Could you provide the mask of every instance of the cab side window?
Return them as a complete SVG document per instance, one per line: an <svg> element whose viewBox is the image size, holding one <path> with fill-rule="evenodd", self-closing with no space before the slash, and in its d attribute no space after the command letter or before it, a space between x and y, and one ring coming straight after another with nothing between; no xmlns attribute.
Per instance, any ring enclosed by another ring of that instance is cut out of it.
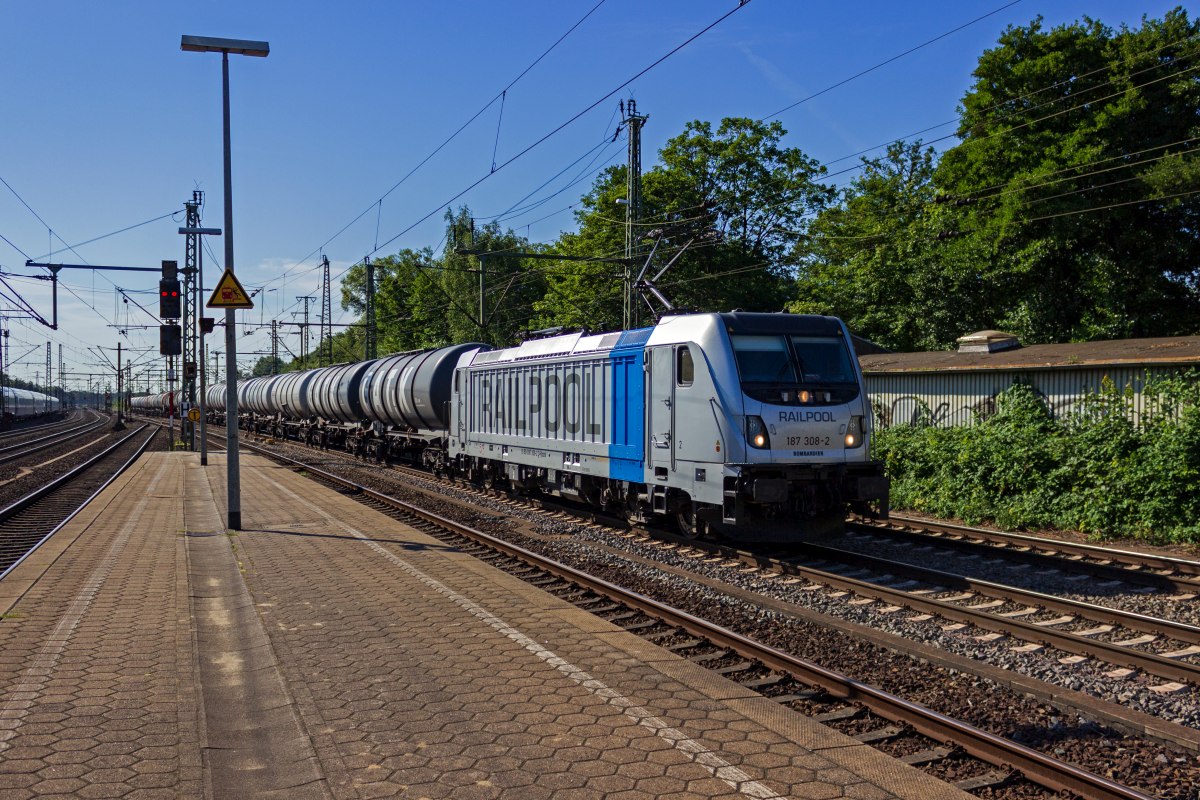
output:
<svg viewBox="0 0 1200 800"><path fill-rule="evenodd" d="M676 371L677 385L682 386L691 386L694 380L694 364L689 346L684 345L677 348L676 353Z"/></svg>

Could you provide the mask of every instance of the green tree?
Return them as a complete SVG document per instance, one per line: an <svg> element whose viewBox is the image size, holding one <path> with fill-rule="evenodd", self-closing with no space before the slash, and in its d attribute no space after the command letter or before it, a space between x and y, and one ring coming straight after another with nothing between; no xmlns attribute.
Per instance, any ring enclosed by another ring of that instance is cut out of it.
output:
<svg viewBox="0 0 1200 800"><path fill-rule="evenodd" d="M260 357L254 364L250 371L250 376L255 377L276 374L287 371L285 367L285 362L280 358L276 358L268 355Z"/></svg>
<svg viewBox="0 0 1200 800"><path fill-rule="evenodd" d="M990 254L995 281L994 323L1033 342L1194 333L1200 304L1200 243L1195 236L1200 200L1194 193L1200 165L1189 153L1200 130L1200 87L1194 61L1200 53L1200 27L1179 7L1161 20L1143 20L1142 28L1115 31L1092 19L1044 31L1040 18L1026 27L1010 27L979 60L975 84L962 101L961 143L943 154L934 182L947 195L972 201L957 214L958 229Z"/></svg>
<svg viewBox="0 0 1200 800"><path fill-rule="evenodd" d="M376 287L375 299L378 349L382 353L437 347L457 342L482 341L495 345L511 345L529 326L534 302L545 293L544 275L537 262L519 257L530 248L528 241L495 223L476 225L466 207L446 214L447 243L440 255L430 248L403 251L373 262ZM357 264L347 272L342 284L342 307L361 315L365 314L366 264ZM361 358L362 330L353 327L341 341L342 348L356 342ZM483 265L483 321L479 313L481 260Z"/></svg>
<svg viewBox="0 0 1200 800"><path fill-rule="evenodd" d="M657 283L676 308L698 310L781 310L791 290L790 250L792 241L806 228L808 215L833 199L832 190L816 181L823 169L799 150L781 145L786 132L781 125L740 118L724 119L714 132L710 122L690 121L681 134L669 140L659 153L660 163L643 173L641 218L635 268L640 271L655 241L661 239L648 274L653 275L689 242L693 242ZM619 328L622 318L620 264L576 262L560 265L547 275L547 295L537 306L542 324L588 325L594 329ZM620 257L625 250L624 201L626 194L626 168L613 166L600 175L576 215L579 231L562 235L554 251L576 256Z"/></svg>
<svg viewBox="0 0 1200 800"><path fill-rule="evenodd" d="M899 350L949 347L958 335L982 328L1010 329L1028 343L1193 333L1200 308L1200 242L1195 235L1200 195L1194 195L1200 164L1191 153L1200 130L1200 87L1193 60L1200 52L1200 29L1181 9L1134 29L1112 30L1091 19L1045 31L1040 21L1006 30L996 46L980 56L973 85L962 101L959 143L937 159L918 144L894 144L883 158L864 161L863 174L846 188L840 204L823 211L796 252L802 263L793 310L838 314L862 335Z"/></svg>
<svg viewBox="0 0 1200 800"><path fill-rule="evenodd" d="M825 209L795 246L797 258L802 265L797 278L797 299L788 305L792 312L830 314L842 318L856 332L893 349L913 349L923 339L924 321L916 312L921 295L918 274L923 272L923 239L931 227L930 204L933 199L933 150L918 143L894 143L883 158L863 160L863 172L842 192L842 203Z"/></svg>

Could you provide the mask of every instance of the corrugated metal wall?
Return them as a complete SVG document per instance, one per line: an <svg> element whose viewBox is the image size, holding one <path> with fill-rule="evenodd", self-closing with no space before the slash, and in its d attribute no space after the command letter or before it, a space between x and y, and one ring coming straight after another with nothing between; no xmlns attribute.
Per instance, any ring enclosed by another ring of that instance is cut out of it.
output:
<svg viewBox="0 0 1200 800"><path fill-rule="evenodd" d="M1015 383L1025 383L1035 388L1046 400L1055 418L1061 418L1072 413L1086 394L1101 391L1107 380L1119 388L1129 387L1132 391L1130 414L1135 423L1139 422L1149 400L1142 395L1146 380L1175 374L1175 370L1129 366L1119 367L1028 370L1002 370L911 373L863 373L877 425L883 427L899 424L920 424L924 419L939 427L970 425L980 416L986 417L995 412L995 396Z"/></svg>

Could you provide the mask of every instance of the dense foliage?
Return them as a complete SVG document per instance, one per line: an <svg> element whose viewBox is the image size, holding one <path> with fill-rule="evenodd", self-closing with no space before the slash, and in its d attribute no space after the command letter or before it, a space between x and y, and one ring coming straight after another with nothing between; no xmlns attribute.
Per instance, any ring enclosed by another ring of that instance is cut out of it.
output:
<svg viewBox="0 0 1200 800"><path fill-rule="evenodd" d="M1144 20L1141 28L1113 30L1091 19L1045 31L1040 22L1009 28L979 60L974 84L962 101L957 143L937 158L919 143L897 143L881 158L866 160L862 174L846 188L841 202L820 215L795 255L804 264L793 309L821 311L843 317L859 333L897 350L943 348L964 332L990 327L1015 332L1027 343L1195 333L1200 305L1200 198L1196 191L1200 162L1193 155L1200 144L1200 25L1179 8L1159 20Z"/></svg>
<svg viewBox="0 0 1200 800"><path fill-rule="evenodd" d="M892 506L972 522L993 521L1004 527L1071 529L1097 536L1129 536L1157 542L1179 541L1200 542L1200 376L1193 374L1147 387L1150 410L1136 426L1128 412L1132 395L1112 387L1088 399L1075 413L1056 421L1041 398L1029 386L1017 384L998 397L996 414L971 427L936 428L925 425L900 425L877 432L874 441L875 455L883 460L892 479Z"/></svg>

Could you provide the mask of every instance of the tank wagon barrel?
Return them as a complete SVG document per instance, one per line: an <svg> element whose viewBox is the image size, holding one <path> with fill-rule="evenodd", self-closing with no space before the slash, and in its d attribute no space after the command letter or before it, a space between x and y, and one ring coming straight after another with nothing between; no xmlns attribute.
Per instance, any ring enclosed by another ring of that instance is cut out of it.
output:
<svg viewBox="0 0 1200 800"><path fill-rule="evenodd" d="M416 430L444 430L449 424L449 406L455 369L462 354L488 348L478 342L413 353L398 354L367 363L368 367L360 381L360 405L371 419L401 428Z"/></svg>

